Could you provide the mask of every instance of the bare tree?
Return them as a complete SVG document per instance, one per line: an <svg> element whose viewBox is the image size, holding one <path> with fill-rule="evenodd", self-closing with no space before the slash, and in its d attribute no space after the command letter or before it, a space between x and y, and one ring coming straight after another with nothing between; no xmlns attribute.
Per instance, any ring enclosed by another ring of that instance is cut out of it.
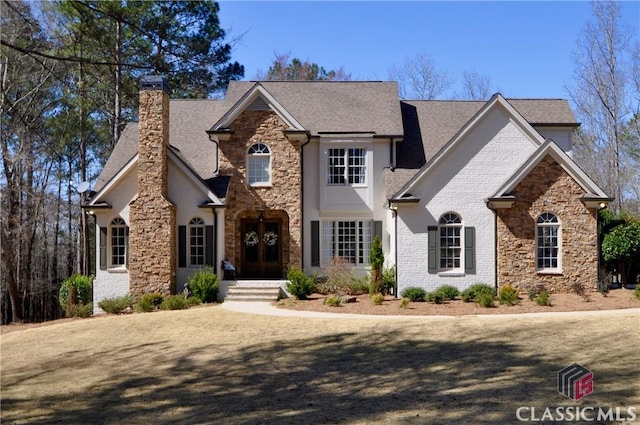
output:
<svg viewBox="0 0 640 425"><path fill-rule="evenodd" d="M631 34L629 30L623 27L621 20L621 6L619 2L611 1L593 1L593 18L588 21L577 42L577 48L573 56L575 68L573 83L567 88L571 98L575 104L578 118L582 123L582 136L576 139L576 158L586 169L605 189L608 193L616 198L611 207L616 211L620 211L625 205L628 196L632 196L631 192L625 189L625 180L629 179L622 170L625 161L625 143L623 136L623 128L632 117L632 65ZM628 140L626 144L634 144L633 140Z"/></svg>
<svg viewBox="0 0 640 425"><path fill-rule="evenodd" d="M423 99L427 100L436 98L442 94L452 86L454 79L445 71L441 70L436 67L435 61L424 53L420 53L413 59L406 59L402 66L394 66L389 71L389 78L398 82L399 94L402 99Z"/></svg>
<svg viewBox="0 0 640 425"><path fill-rule="evenodd" d="M462 88L462 93L461 98L467 100L487 100L492 94L492 85L491 80L487 75L481 74L474 68L463 71Z"/></svg>

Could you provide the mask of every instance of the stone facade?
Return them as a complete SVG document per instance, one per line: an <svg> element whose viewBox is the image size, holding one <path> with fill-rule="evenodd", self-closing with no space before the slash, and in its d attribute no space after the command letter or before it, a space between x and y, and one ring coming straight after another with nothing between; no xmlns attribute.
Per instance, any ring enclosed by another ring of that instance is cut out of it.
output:
<svg viewBox="0 0 640 425"><path fill-rule="evenodd" d="M130 272L130 291L136 298L146 293L157 292L167 295L175 293L176 236L176 207L167 199L168 185L168 163L167 152L169 141L169 94L164 90L155 88L151 89L143 89L140 92L138 160L138 195L130 204L129 268Z"/></svg>
<svg viewBox="0 0 640 425"><path fill-rule="evenodd" d="M525 292L533 285L544 284L548 291L563 292L571 292L572 283L579 282L594 291L597 287L597 263L598 259L596 211L585 206L580 199L586 193L562 168L552 157L546 156L517 186L512 193L516 198L515 204L510 208L497 210L497 247L498 287L509 284ZM559 218L561 229L561 273L543 273L536 270L536 245L535 234L537 217L544 212L551 212Z"/></svg>
<svg viewBox="0 0 640 425"><path fill-rule="evenodd" d="M289 265L302 266L302 207L301 148L300 142L291 142L284 133L288 127L274 111L244 110L230 127L232 134L229 140L221 141L219 158L220 174L231 177L226 200L225 229L225 256L236 264L242 277L241 245L242 241L241 226L242 219L262 217L282 220L281 240L282 246L282 276L286 275L286 270ZM254 143L264 143L271 151L271 185L267 187L251 186L247 183L246 173L247 151Z"/></svg>

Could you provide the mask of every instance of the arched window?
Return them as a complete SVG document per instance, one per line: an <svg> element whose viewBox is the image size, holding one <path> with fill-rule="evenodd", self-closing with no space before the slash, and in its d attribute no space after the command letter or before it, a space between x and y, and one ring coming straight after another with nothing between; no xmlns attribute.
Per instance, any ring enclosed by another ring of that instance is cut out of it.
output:
<svg viewBox="0 0 640 425"><path fill-rule="evenodd" d="M189 224L189 262L190 266L205 266L205 222L199 217L194 217Z"/></svg>
<svg viewBox="0 0 640 425"><path fill-rule="evenodd" d="M545 212L539 216L536 222L536 266L538 270L556 270L560 269L560 222L557 216L549 212Z"/></svg>
<svg viewBox="0 0 640 425"><path fill-rule="evenodd" d="M267 185L271 183L271 153L268 147L262 143L257 143L250 147L247 153L247 178L249 185Z"/></svg>
<svg viewBox="0 0 640 425"><path fill-rule="evenodd" d="M462 237L461 239L462 229L462 221L459 215L452 213L446 213L440 218L438 227L439 231L439 249L440 253L439 260L439 270L444 271L461 269Z"/></svg>
<svg viewBox="0 0 640 425"><path fill-rule="evenodd" d="M111 234L111 267L126 267L128 254L128 243L129 229L124 220L120 217L116 217L111 222L110 228Z"/></svg>

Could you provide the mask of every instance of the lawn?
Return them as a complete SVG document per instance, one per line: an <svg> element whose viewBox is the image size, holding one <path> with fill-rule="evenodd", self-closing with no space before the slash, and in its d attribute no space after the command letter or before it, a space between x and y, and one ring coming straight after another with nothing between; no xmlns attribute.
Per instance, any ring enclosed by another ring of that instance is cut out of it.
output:
<svg viewBox="0 0 640 425"><path fill-rule="evenodd" d="M519 406L534 406L540 415L546 407L567 406L622 407L623 414L633 405L640 418L640 316L636 313L566 317L418 319L333 319L259 316L227 311L217 305L187 310L91 318L3 333L1 341L1 422L27 424L353 424L518 424L515 413ZM594 373L594 392L576 403L556 390L556 373L576 361Z"/></svg>

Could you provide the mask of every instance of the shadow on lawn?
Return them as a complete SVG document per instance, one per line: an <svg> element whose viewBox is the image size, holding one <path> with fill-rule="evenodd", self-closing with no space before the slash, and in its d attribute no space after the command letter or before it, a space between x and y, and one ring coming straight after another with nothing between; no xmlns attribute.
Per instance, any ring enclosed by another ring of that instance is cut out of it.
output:
<svg viewBox="0 0 640 425"><path fill-rule="evenodd" d="M110 359L111 375L100 387L72 399L63 394L40 400L2 400L7 422L83 424L139 423L168 424L304 424L373 423L460 423L487 424L516 423L515 409L521 406L576 405L555 391L555 373L566 364L553 364L538 352L523 353L520 347L506 342L502 335L469 336L467 341L457 342L431 341L416 335L414 331L345 333L307 339L256 344L241 350L225 352L223 347L212 345L200 348L178 358L171 353L172 344L160 341L155 348L141 347L137 355L146 357L147 370L141 370L132 355L136 350L105 352L99 358ZM12 417L11 410L24 410L23 402L53 408L56 413L46 419L38 417ZM613 368L606 373L609 382L638 382L640 372ZM609 393L601 402L611 404L612 400L625 400L624 385ZM96 361L78 356L61 367L74 367L83 362ZM395 416L384 416L393 411Z"/></svg>

